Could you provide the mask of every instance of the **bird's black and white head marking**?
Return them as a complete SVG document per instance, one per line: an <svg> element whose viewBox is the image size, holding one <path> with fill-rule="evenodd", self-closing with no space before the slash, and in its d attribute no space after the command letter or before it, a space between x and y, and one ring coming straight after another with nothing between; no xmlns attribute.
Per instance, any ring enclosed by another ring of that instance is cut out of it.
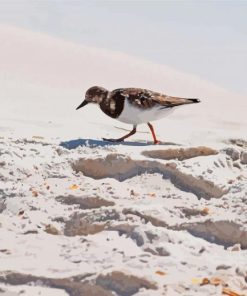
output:
<svg viewBox="0 0 247 296"><path fill-rule="evenodd" d="M105 88L97 86L92 86L94 87L89 88L86 93L85 96L85 100L89 103L96 103L100 104L102 101L102 100L106 98L108 92Z"/></svg>
<svg viewBox="0 0 247 296"><path fill-rule="evenodd" d="M77 110L85 106L89 103L101 104L101 102L105 100L108 94L108 90L105 89L105 88L97 86L92 86L94 87L89 88L86 93L85 95L85 99L84 100L76 109Z"/></svg>

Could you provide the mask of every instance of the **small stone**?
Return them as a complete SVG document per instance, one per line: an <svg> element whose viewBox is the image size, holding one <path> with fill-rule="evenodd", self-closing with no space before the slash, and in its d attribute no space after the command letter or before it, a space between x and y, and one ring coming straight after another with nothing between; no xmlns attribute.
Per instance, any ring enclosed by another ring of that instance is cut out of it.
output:
<svg viewBox="0 0 247 296"><path fill-rule="evenodd" d="M53 235L59 235L60 233L58 229L52 225L51 224L47 224L49 225L46 225L45 232L46 232Z"/></svg>
<svg viewBox="0 0 247 296"><path fill-rule="evenodd" d="M19 211L18 215L21 216L24 214L24 210L20 210L22 211Z"/></svg>
<svg viewBox="0 0 247 296"><path fill-rule="evenodd" d="M160 276L162 276L166 275L166 273L162 271L158 270L154 273Z"/></svg>
<svg viewBox="0 0 247 296"><path fill-rule="evenodd" d="M131 190L130 193L131 196L135 196L135 197L139 196L139 194L133 190Z"/></svg>
<svg viewBox="0 0 247 296"><path fill-rule="evenodd" d="M227 155L231 157L233 161L238 160L240 157L240 152L235 148L230 147L228 148L227 148L224 150Z"/></svg>
<svg viewBox="0 0 247 296"><path fill-rule="evenodd" d="M33 190L32 193L33 198L34 197L38 197L38 195L39 195L37 191Z"/></svg>
<svg viewBox="0 0 247 296"><path fill-rule="evenodd" d="M201 285L206 285L210 284L210 280L207 278L203 278L200 285L203 286Z"/></svg>
<svg viewBox="0 0 247 296"><path fill-rule="evenodd" d="M206 248L204 246L200 248L199 253L200 254L204 253L206 250Z"/></svg>

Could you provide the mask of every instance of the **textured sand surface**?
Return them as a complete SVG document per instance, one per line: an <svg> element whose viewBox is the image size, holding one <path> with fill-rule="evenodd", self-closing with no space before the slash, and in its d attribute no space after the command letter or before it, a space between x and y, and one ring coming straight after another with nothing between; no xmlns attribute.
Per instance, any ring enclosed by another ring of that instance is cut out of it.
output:
<svg viewBox="0 0 247 296"><path fill-rule="evenodd" d="M5 296L24 295L118 295L122 296L175 295L228 295L247 295L247 177L246 98L235 95L193 76L179 73L169 68L129 57L123 54L71 44L44 35L1 26L0 36L3 41L0 51L0 233L0 294ZM144 87L170 94L201 98L202 103L179 110L168 118L154 123L161 145L153 146L147 126L140 126L137 134L124 143L116 144L104 142L101 137L119 137L132 127L107 118L96 106L88 106L79 112L74 109L83 99L83 94L87 88L96 84L111 89L127 86Z"/></svg>

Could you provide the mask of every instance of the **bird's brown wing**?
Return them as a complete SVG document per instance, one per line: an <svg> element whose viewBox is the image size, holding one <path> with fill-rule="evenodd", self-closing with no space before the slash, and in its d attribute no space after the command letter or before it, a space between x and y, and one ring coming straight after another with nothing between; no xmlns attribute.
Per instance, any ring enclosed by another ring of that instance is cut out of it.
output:
<svg viewBox="0 0 247 296"><path fill-rule="evenodd" d="M193 103L189 100L184 98L174 97L151 91L146 89L136 88L122 88L124 89L119 89L114 91L120 92L122 96L124 96L129 102L132 105L139 108L146 109L151 108L156 105L160 105L163 108L169 108L178 106L190 103Z"/></svg>

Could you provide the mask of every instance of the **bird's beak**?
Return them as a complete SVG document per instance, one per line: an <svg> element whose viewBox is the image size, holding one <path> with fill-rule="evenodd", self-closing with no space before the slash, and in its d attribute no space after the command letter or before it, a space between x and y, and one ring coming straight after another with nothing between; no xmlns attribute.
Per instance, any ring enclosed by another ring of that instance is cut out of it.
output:
<svg viewBox="0 0 247 296"><path fill-rule="evenodd" d="M77 110L83 107L88 104L88 101L84 100L76 109Z"/></svg>

